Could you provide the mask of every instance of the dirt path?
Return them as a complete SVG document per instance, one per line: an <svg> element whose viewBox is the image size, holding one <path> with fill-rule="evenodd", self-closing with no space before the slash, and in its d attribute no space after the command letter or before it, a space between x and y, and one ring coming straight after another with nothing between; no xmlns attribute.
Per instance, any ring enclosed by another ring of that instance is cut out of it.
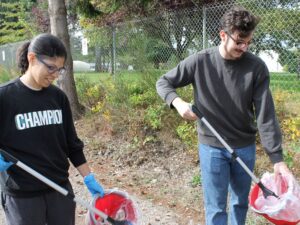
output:
<svg viewBox="0 0 300 225"><path fill-rule="evenodd" d="M132 193L128 193L131 197L138 207L139 211L139 219L140 225L182 225L182 220L176 212L164 207L162 203L157 203L152 199L141 199ZM71 182L73 186L76 196L83 200L88 202L92 200L91 195L82 183L82 179L73 167L70 171ZM76 214L76 225L85 225L85 219L87 211L83 206L77 205ZM0 207L0 224L5 224L5 218L3 210ZM189 225L196 225L191 218Z"/></svg>
<svg viewBox="0 0 300 225"><path fill-rule="evenodd" d="M145 168L141 165L137 167L125 167L122 160L105 159L97 153L96 155L90 154L86 154L90 166L96 175L97 180L102 184L104 188L111 189L115 188L119 190L127 192L137 205L139 212L140 225L196 225L200 224L200 212L186 206L187 199L188 195L182 197L182 205L179 202L181 198L172 199L172 189L169 193L161 194L167 191L162 183L166 181L161 180L163 176L168 179L171 185L176 176L172 180L166 175L168 170L163 171L163 169L158 167L157 166L151 169L149 165ZM83 184L81 177L76 170L72 168L70 172L71 181L76 195L89 202L92 198ZM84 224L84 221L86 210L80 206L77 209L77 221L76 225ZM180 193L178 189L183 189L175 184L175 188L174 192ZM199 191L198 187L192 189Z"/></svg>
<svg viewBox="0 0 300 225"><path fill-rule="evenodd" d="M136 204L138 206L139 214L140 225L183 225L182 220L176 212L167 208L161 203L156 203L154 199L142 199L138 196L133 193L127 192ZM76 196L88 202L92 200L90 194L83 184L82 179L75 169L70 169L71 180ZM76 213L76 225L81 225L85 224L85 218L87 210L83 207L78 205ZM189 225L195 225L198 223L194 223L191 218ZM115 188L114 186L109 188ZM118 188L118 189L123 191L122 189Z"/></svg>

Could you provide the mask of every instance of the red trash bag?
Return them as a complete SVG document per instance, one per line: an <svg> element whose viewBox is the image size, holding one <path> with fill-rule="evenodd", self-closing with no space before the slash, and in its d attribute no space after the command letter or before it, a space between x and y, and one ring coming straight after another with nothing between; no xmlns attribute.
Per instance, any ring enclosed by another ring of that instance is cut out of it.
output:
<svg viewBox="0 0 300 225"><path fill-rule="evenodd" d="M118 190L112 189L114 190L106 190L105 194L102 198L98 196L95 197L92 202L92 206L101 211L112 218L118 221L123 220L127 220L133 225L138 225L138 211L133 201L129 197L127 193ZM110 223L104 221L100 216L95 214L89 211L86 215L85 224L88 225L110 225Z"/></svg>
<svg viewBox="0 0 300 225"><path fill-rule="evenodd" d="M294 177L290 176L283 177L279 175L279 179L275 181L275 178L274 174L266 173L262 176L261 182L268 188L278 195L279 199L273 196L269 196L265 199L261 190L257 184L252 188L250 192L249 199L250 208L255 212L263 216L268 220L274 224L279 225L297 225L300 221L300 187Z"/></svg>

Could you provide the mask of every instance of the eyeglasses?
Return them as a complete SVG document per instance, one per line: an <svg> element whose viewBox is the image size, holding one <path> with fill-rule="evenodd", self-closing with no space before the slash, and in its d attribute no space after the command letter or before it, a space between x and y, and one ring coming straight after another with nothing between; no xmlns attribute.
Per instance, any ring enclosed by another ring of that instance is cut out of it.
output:
<svg viewBox="0 0 300 225"><path fill-rule="evenodd" d="M48 73L51 74L52 74L58 71L58 74L61 75L65 74L66 70L66 68L64 67L58 68L55 66L50 65L45 62L40 55L36 55L36 57L38 60L40 62L46 66L48 70Z"/></svg>
<svg viewBox="0 0 300 225"><path fill-rule="evenodd" d="M228 32L224 32L229 36L230 39L234 41L236 45L240 48L242 48L246 46L249 47L247 46L251 45L251 40L247 42L241 40L237 40L232 37Z"/></svg>

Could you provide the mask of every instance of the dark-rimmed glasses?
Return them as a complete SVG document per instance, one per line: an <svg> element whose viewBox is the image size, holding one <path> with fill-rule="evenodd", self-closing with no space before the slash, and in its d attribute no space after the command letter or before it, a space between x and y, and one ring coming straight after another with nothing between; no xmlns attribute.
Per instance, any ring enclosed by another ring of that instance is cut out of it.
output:
<svg viewBox="0 0 300 225"><path fill-rule="evenodd" d="M36 57L38 60L40 62L46 66L47 68L47 70L49 74L54 74L52 73L58 72L59 75L61 75L65 74L66 70L66 68L65 67L57 68L56 66L50 65L45 62L40 55L36 55Z"/></svg>
<svg viewBox="0 0 300 225"><path fill-rule="evenodd" d="M237 40L232 37L229 33L230 32L225 32L229 37L230 39L234 41L236 45L240 48L242 48L246 46L249 47L251 44L251 40L247 42L241 40Z"/></svg>

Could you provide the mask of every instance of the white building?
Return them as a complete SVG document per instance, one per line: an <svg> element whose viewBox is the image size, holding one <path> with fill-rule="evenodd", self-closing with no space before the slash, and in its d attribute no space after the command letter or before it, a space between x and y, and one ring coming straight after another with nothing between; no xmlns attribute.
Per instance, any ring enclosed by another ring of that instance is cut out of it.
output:
<svg viewBox="0 0 300 225"><path fill-rule="evenodd" d="M265 62L270 72L283 72L283 68L281 64L278 62L279 54L272 50L267 50L259 53L259 57Z"/></svg>

